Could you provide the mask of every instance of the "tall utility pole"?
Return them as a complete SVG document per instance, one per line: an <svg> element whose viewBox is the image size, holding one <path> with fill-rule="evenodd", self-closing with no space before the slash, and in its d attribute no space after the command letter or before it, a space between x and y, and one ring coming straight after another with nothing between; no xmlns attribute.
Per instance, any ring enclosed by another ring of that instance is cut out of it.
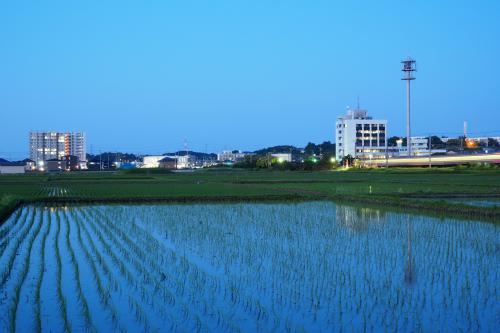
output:
<svg viewBox="0 0 500 333"><path fill-rule="evenodd" d="M410 81L415 79L412 73L416 71L416 61L408 57L407 59L400 62L404 65L403 66L402 70L404 74L402 80L405 80L407 83L407 124L407 147L408 157L412 156L411 155L411 137L410 114Z"/></svg>
<svg viewBox="0 0 500 333"><path fill-rule="evenodd" d="M189 162L189 150L188 146L187 139L184 139L184 148L186 156L186 167L188 168L190 167Z"/></svg>
<svg viewBox="0 0 500 333"><path fill-rule="evenodd" d="M432 136L433 135L429 134L429 141L428 145L429 153L429 168L433 167L432 166L431 156L432 154L431 150L432 148Z"/></svg>

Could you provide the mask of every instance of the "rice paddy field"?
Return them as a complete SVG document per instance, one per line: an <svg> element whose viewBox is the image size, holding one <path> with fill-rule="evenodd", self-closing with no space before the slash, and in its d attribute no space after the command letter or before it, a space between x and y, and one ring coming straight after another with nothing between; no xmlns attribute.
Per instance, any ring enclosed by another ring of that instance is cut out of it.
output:
<svg viewBox="0 0 500 333"><path fill-rule="evenodd" d="M467 218L479 218L493 221L500 220L500 207L496 205L477 205L478 199L484 202L500 199L500 168L493 167L485 169L467 168L441 168L431 169L421 168L306 172L274 171L270 170L256 171L228 169L201 170L193 172L159 174L150 170L134 170L139 172L86 172L14 175L0 175L0 221L4 220L19 204L26 203L48 202L57 204L91 202L178 201L190 202L209 201L222 201L321 200L330 200L380 205L387 207L401 208L406 211L447 213L456 217L461 215Z"/></svg>
<svg viewBox="0 0 500 333"><path fill-rule="evenodd" d="M0 227L0 332L87 332L330 332L343 331L454 332L465 331L497 332L500 325L499 281L500 269L500 225L473 220L456 220L447 216L435 217L337 204L330 201L287 203L221 203L175 204L25 205L16 210ZM61 189L47 187L47 193L66 195Z"/></svg>

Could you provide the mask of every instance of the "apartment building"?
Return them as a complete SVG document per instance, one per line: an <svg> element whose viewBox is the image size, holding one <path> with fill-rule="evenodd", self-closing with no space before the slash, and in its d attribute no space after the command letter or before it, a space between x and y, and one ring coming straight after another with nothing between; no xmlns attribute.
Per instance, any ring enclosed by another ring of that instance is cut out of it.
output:
<svg viewBox="0 0 500 333"><path fill-rule="evenodd" d="M60 160L65 156L76 156L81 162L86 160L86 138L85 133L79 132L75 132L71 133L67 132L54 132L32 131L29 135L29 145L30 159L34 161L37 166L49 160L54 159Z"/></svg>

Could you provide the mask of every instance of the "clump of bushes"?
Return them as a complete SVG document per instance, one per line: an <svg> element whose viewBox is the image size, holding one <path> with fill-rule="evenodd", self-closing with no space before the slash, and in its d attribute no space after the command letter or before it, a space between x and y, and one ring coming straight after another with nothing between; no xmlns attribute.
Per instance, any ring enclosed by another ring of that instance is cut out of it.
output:
<svg viewBox="0 0 500 333"><path fill-rule="evenodd" d="M333 156L325 155L321 158L312 157L299 161L287 162L289 161L281 161L277 158L266 156L252 155L246 157L244 161L234 164L234 168L255 169L289 170L292 171L312 171L331 170L339 167L339 165Z"/></svg>
<svg viewBox="0 0 500 333"><path fill-rule="evenodd" d="M17 206L19 204L20 200L20 199L14 196L10 195L5 195L0 198L0 224L8 217Z"/></svg>
<svg viewBox="0 0 500 333"><path fill-rule="evenodd" d="M454 167L454 170L460 171L461 170L489 170L498 169L499 167L498 165L491 163L481 162L477 162L479 163L471 163L462 165L458 165Z"/></svg>

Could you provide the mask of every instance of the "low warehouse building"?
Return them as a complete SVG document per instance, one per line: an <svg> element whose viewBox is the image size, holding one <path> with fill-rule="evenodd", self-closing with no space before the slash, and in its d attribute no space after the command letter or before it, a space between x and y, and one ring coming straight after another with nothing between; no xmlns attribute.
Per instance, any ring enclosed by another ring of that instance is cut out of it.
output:
<svg viewBox="0 0 500 333"><path fill-rule="evenodd" d="M20 174L25 173L26 169L25 168L25 164L20 162L1 162L0 165L0 174Z"/></svg>
<svg viewBox="0 0 500 333"><path fill-rule="evenodd" d="M143 159L143 163L142 167L145 168L158 168L159 166L159 161L163 159L166 156L160 155L152 155L148 156L144 156Z"/></svg>

